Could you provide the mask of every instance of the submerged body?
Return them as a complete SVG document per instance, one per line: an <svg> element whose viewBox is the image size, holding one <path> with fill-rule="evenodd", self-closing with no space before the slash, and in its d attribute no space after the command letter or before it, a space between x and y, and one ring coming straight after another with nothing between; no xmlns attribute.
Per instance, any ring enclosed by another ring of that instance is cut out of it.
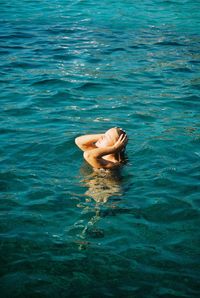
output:
<svg viewBox="0 0 200 298"><path fill-rule="evenodd" d="M116 127L110 129L102 134L84 135L76 138L75 141L76 145L83 151L84 151L83 156L86 161L94 168L97 169L102 168L107 169L111 169L119 166L123 161L123 155L128 139L126 133L121 129Z"/></svg>

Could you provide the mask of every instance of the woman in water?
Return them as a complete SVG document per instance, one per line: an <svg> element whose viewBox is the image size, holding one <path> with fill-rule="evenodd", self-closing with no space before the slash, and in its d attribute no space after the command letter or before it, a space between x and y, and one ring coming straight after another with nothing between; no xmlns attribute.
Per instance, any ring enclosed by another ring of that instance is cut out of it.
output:
<svg viewBox="0 0 200 298"><path fill-rule="evenodd" d="M101 168L108 169L112 169L118 167L123 161L125 148L128 141L128 139L126 134L121 128L115 127L108 130L103 134L84 135L76 138L75 141L76 145L83 151L84 151L83 156L86 161L94 168L97 169Z"/></svg>

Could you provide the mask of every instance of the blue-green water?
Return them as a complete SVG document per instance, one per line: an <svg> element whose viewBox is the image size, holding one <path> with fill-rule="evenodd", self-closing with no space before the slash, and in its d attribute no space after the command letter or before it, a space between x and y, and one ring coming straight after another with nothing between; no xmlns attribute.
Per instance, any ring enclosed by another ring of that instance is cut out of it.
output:
<svg viewBox="0 0 200 298"><path fill-rule="evenodd" d="M0 247L1 297L129 297L133 298L148 297L200 297L199 283L200 211L200 74L200 24L199 1L176 0L172 1L156 0L133 1L129 0L82 0L33 1L21 0L6 1L0 0L1 58L0 62L1 104L1 164L0 173L1 185ZM116 173L96 173L83 161L81 153L74 143L74 139L77 135L104 131L116 125L125 129L130 137L127 152L128 162Z"/></svg>

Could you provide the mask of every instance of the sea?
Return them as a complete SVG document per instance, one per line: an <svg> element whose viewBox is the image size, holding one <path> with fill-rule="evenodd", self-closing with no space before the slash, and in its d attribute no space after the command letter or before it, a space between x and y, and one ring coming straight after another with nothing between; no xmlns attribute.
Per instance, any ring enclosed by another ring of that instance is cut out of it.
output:
<svg viewBox="0 0 200 298"><path fill-rule="evenodd" d="M192 298L200 297L200 70L200 1L196 0L47 0L0 0L0 117L1 121L0 172L0 292L2 298L64 298L68 297L91 298L115 297L120 298ZM74 139L81 135L102 133L115 126L125 129L129 139L126 151L126 162L115 171L94 170L84 161L82 152L75 144Z"/></svg>

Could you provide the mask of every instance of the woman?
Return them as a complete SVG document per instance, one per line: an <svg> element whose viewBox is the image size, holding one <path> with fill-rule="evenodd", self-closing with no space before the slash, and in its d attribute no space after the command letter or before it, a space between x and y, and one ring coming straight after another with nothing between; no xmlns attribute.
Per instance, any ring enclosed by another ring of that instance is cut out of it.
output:
<svg viewBox="0 0 200 298"><path fill-rule="evenodd" d="M78 137L75 140L76 145L84 152L83 157L93 168L97 169L101 168L108 169L112 169L119 166L123 161L123 155L128 139L126 134L121 128L115 127L108 130L103 134L86 135Z"/></svg>

